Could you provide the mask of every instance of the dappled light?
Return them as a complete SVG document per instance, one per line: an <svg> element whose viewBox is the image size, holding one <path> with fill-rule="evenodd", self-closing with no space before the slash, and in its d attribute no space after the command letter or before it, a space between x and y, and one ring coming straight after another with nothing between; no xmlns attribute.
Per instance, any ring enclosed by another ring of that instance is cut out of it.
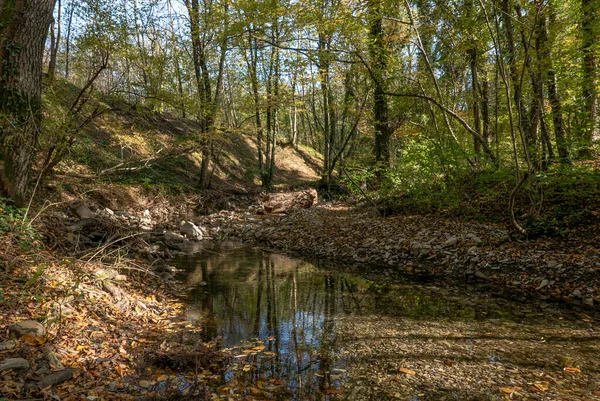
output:
<svg viewBox="0 0 600 401"><path fill-rule="evenodd" d="M600 399L599 324L600 278L600 0L343 0L21 0L0 2L0 400L105 401L400 400L409 401L587 401Z"/></svg>

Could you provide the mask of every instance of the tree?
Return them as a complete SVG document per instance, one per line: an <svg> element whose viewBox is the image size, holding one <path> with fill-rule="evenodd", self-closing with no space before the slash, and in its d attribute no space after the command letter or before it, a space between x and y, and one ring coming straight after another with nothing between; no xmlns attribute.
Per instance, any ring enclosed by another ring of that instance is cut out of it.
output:
<svg viewBox="0 0 600 401"><path fill-rule="evenodd" d="M375 162L383 167L389 167L390 161L390 137L391 135L388 118L388 104L386 90L387 57L384 39L383 16L383 5L381 0L372 0L368 2L369 38L369 49L371 60L371 67L373 74L374 97L373 102L373 107L375 138L375 144L374 148Z"/></svg>
<svg viewBox="0 0 600 401"><path fill-rule="evenodd" d="M33 1L18 0L14 1L0 1L0 13L3 23L0 27L0 105L2 136L0 140L0 190L3 195L12 197L20 205L24 204L29 180L29 174L34 158L42 115L41 104L43 54L47 33L53 16L54 0L41 0Z"/></svg>
<svg viewBox="0 0 600 401"><path fill-rule="evenodd" d="M600 45L600 18L598 14L600 9L600 0L581 0L582 19L581 24L582 29L583 55L583 73L582 94L584 106L583 143L584 147L583 154L589 153L589 147L597 134L598 128L597 128L598 78L598 48Z"/></svg>

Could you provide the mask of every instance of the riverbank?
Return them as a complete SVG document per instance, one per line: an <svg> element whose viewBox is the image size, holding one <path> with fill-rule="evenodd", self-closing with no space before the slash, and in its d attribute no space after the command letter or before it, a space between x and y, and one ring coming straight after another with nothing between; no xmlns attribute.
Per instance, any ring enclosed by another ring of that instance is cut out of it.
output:
<svg viewBox="0 0 600 401"><path fill-rule="evenodd" d="M294 210L286 215L257 215L254 209L235 212L223 212L199 218L199 223L208 230L212 237L220 239L239 239L304 257L331 260L339 263L360 264L368 268L413 275L430 275L483 281L493 285L537 294L542 297L582 305L592 308L600 303L600 257L598 253L600 246L600 226L589 226L576 232L571 232L567 238L546 238L526 239L512 238L504 226L425 216L402 216L382 217L369 209L355 209L343 204L323 204L309 210Z"/></svg>

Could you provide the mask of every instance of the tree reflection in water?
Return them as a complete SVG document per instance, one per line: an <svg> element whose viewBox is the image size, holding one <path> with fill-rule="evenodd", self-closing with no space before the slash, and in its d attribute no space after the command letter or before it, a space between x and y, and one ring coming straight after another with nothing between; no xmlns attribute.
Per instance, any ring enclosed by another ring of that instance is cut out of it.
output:
<svg viewBox="0 0 600 401"><path fill-rule="evenodd" d="M341 285L336 273L323 271L306 262L243 246L214 248L186 258L179 263L189 268L188 282L196 287L191 294L194 303L202 313L202 330L206 340L218 338L224 347L235 347L257 338L265 343L265 352L250 356L244 361L253 363L253 368L242 377L236 376L236 381L244 380L246 385L271 379L284 380L289 392L287 396L297 399L328 399L341 384L339 372L343 372L345 362L336 358L335 318L339 305L346 304L341 310L356 311L356 301L346 295L353 294L355 286Z"/></svg>

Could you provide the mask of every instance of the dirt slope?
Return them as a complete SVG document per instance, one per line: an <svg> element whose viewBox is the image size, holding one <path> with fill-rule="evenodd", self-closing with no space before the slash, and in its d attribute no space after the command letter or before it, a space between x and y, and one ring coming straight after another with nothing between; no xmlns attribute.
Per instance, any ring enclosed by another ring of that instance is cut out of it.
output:
<svg viewBox="0 0 600 401"><path fill-rule="evenodd" d="M106 174L102 176L102 181L120 185L149 187L155 185L176 189L176 192L195 190L202 160L198 145L200 137L199 125L194 121L167 113L162 113L122 101L123 100L106 99L93 99L89 104L107 111L76 134L77 138L67 158L54 169L61 175L93 175L119 165L123 168L136 168L148 162L148 167L119 174ZM248 124L237 130L218 131L211 136L212 141L213 161L210 166L211 178L211 188L216 189L255 192L260 190L260 176L258 168L257 145L252 124ZM284 188L310 185L319 179L319 169L322 163L320 156L311 149L302 147L295 149L290 146L277 146L274 183L277 187ZM45 109L46 115L47 147L53 146L60 121L67 113L69 106L78 93L77 87L60 82L45 91ZM279 138L284 143L287 138Z"/></svg>

